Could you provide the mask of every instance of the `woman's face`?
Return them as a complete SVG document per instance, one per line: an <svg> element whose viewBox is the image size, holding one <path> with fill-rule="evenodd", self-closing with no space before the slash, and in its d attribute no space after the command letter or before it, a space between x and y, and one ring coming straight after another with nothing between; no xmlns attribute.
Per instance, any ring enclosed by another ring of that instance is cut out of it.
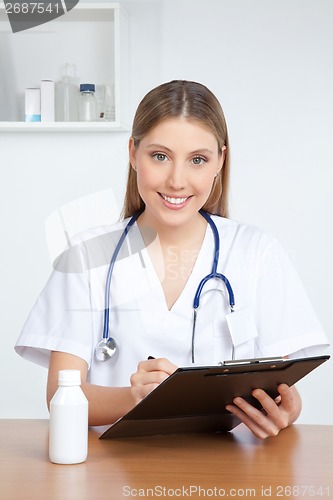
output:
<svg viewBox="0 0 333 500"><path fill-rule="evenodd" d="M160 224L175 226L182 225L191 219L198 216L198 212L205 203L210 193L215 176L221 170L223 163L223 155L219 154L217 141L214 135L197 121L190 121L182 117L164 120L160 123L144 137L135 149L133 139L130 140L129 148L131 165L137 170L137 180L139 193L145 204L145 220L153 225Z"/></svg>

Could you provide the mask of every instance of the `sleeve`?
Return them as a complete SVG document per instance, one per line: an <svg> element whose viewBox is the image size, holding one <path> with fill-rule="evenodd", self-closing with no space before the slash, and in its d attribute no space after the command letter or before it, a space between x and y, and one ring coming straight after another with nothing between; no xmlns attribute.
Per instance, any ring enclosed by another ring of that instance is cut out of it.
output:
<svg viewBox="0 0 333 500"><path fill-rule="evenodd" d="M279 355L293 357L301 357L321 354L328 347L329 343L302 284L288 255L276 240L273 240L262 255L258 268L258 278L256 282L255 298L255 313L257 320L257 328L259 333L258 342L258 356L272 356Z"/></svg>
<svg viewBox="0 0 333 500"><path fill-rule="evenodd" d="M91 363L93 335L93 325L90 293L89 274L80 265L74 270L71 262L72 258L67 255L58 262L47 283L37 300L25 323L22 331L15 346L16 352L24 358L48 368L50 351L60 351L75 355L85 360L89 367Z"/></svg>

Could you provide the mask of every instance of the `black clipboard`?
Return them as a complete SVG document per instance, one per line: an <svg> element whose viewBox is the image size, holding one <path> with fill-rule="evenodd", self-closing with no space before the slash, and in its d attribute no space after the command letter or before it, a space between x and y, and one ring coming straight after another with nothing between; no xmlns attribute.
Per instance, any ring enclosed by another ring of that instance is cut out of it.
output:
<svg viewBox="0 0 333 500"><path fill-rule="evenodd" d="M280 358L265 358L249 360L227 361L217 366L195 366L179 368L131 410L116 422L105 432L99 438L103 439L146 436L167 434L209 432L221 432L230 431L240 423L239 419L225 409L225 405L232 402L234 397L241 396L259 409L261 404L250 394L254 388L261 388L274 398L278 395L277 386L281 383L287 383L290 387L331 357L327 355L314 357L302 358L292 360Z"/></svg>

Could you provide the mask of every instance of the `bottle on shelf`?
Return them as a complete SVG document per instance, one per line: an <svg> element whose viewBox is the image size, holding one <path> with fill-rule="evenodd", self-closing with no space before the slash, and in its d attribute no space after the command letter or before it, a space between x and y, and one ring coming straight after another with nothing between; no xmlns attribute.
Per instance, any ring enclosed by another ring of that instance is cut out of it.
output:
<svg viewBox="0 0 333 500"><path fill-rule="evenodd" d="M79 370L60 370L58 378L58 382L59 386L50 403L49 453L49 457L51 462L59 464L72 464L81 463L86 460L88 452L88 402L81 388L81 374Z"/></svg>
<svg viewBox="0 0 333 500"><path fill-rule="evenodd" d="M98 105L97 100L95 94L95 85L93 84L86 83L80 85L80 89L79 112L79 120L85 122L93 122L98 120Z"/></svg>
<svg viewBox="0 0 333 500"><path fill-rule="evenodd" d="M115 120L115 102L114 89L114 85L106 85L105 87L104 104L104 120L110 122L116 121Z"/></svg>
<svg viewBox="0 0 333 500"><path fill-rule="evenodd" d="M71 65L67 62L63 68L62 80L56 84L55 95L55 119L59 122L74 122L78 121L78 103L79 93L78 86L74 83L76 79L75 73L76 73L75 65Z"/></svg>

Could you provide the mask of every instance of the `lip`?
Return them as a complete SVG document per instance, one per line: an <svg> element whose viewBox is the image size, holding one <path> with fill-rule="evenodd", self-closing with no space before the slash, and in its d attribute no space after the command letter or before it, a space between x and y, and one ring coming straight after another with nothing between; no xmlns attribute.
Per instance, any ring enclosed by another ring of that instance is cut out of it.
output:
<svg viewBox="0 0 333 500"><path fill-rule="evenodd" d="M158 194L161 199L163 203L166 207L174 210L178 210L182 208L187 205L187 204L192 197L191 195L189 196L181 196L183 197L177 196L171 196L158 192Z"/></svg>

